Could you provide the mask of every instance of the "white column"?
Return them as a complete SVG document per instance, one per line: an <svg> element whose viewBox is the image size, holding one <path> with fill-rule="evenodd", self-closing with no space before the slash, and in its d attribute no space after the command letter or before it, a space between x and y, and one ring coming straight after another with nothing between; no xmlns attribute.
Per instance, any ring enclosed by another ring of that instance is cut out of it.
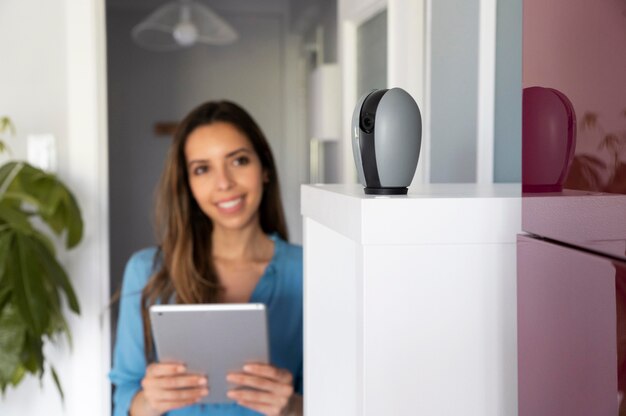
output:
<svg viewBox="0 0 626 416"><path fill-rule="evenodd" d="M409 92L416 101L420 109L422 117L422 142L419 163L412 184L425 183L429 182L430 146L430 137L427 120L429 119L429 106L426 99L426 90L428 86L427 71L428 60L427 51L427 44L429 36L427 32L428 8L428 0L388 0L388 88L399 87Z"/></svg>
<svg viewBox="0 0 626 416"><path fill-rule="evenodd" d="M497 0L480 0L479 13L479 31L478 94L477 135L477 183L493 183L494 155L494 123L495 101L495 71Z"/></svg>
<svg viewBox="0 0 626 416"><path fill-rule="evenodd" d="M74 339L72 357L71 374L66 374L66 415L84 415L87 403L90 413L96 415L110 415L110 385L106 376L110 367L109 294L108 159L106 93L105 0L66 0L67 89L68 122L67 153L67 183L74 192L82 211L85 226L83 240L76 250L69 253L68 272L72 276L82 309L80 317L72 317L70 324Z"/></svg>

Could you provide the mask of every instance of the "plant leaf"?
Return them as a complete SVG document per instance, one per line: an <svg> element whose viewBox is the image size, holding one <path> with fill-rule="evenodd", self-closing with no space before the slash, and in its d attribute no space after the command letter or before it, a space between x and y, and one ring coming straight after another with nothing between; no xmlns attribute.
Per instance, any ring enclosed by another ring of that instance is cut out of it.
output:
<svg viewBox="0 0 626 416"><path fill-rule="evenodd" d="M57 293L50 297L50 292L56 292L57 290L50 275L50 271L45 267L41 254L46 252L44 250L38 251L37 247L41 247L40 239L32 235L17 233L16 235L18 244L26 260L23 264L23 274L22 278L27 281L30 291L30 298L35 316L40 321L43 332L37 334L40 336L49 332L49 328L51 320L51 315L56 311L61 314L59 294ZM54 258L49 252L48 257Z"/></svg>
<svg viewBox="0 0 626 416"><path fill-rule="evenodd" d="M0 198L2 198L7 189L15 183L18 175L22 170L25 164L21 162L10 162L4 166L7 166L11 168L7 171L3 170L2 172L2 179L0 182Z"/></svg>
<svg viewBox="0 0 626 416"><path fill-rule="evenodd" d="M33 239L28 243L32 245L33 251L41 263L47 274L55 285L63 290L67 298L70 309L80 315L80 309L79 304L71 283L67 275L64 270L43 244L39 240Z"/></svg>
<svg viewBox="0 0 626 416"><path fill-rule="evenodd" d="M10 154L11 153L10 149L7 144L0 140L0 153L2 153L6 152Z"/></svg>
<svg viewBox="0 0 626 416"><path fill-rule="evenodd" d="M7 130L9 130L10 134L14 136L15 134L15 129L11 121L8 117L0 117L0 133L4 133ZM10 151L7 145L1 140L0 141L0 153L2 153L6 151L10 153Z"/></svg>
<svg viewBox="0 0 626 416"><path fill-rule="evenodd" d="M63 183L54 175L47 173L28 164L24 164L22 168L5 193L7 198L20 200L33 206L36 212L49 227L58 235L67 229L66 247L71 248L77 245L82 238L83 228L83 223L79 207L73 195ZM0 169L0 181L3 173Z"/></svg>
<svg viewBox="0 0 626 416"><path fill-rule="evenodd" d="M55 369L51 364L50 368L53 379L59 393L61 397L61 400L64 401L64 394L59 378Z"/></svg>
<svg viewBox="0 0 626 416"><path fill-rule="evenodd" d="M8 224L21 232L26 234L34 232L34 229L31 224L27 215L25 215L23 211L17 209L9 203L5 203L4 199L0 201L0 220Z"/></svg>
<svg viewBox="0 0 626 416"><path fill-rule="evenodd" d="M39 202L39 207L40 215L47 217L52 216L57 209L59 204L63 198L66 190L55 176L41 171L30 171L27 167L24 174L29 174L28 181L23 182L24 190L30 194L36 196ZM61 230L55 229L55 232L60 233Z"/></svg>
<svg viewBox="0 0 626 416"><path fill-rule="evenodd" d="M7 129L9 131L11 135L15 135L15 128L9 117L4 116L0 118L0 133L4 133Z"/></svg>
<svg viewBox="0 0 626 416"><path fill-rule="evenodd" d="M24 342L26 329L23 323L12 306L8 305L0 311L0 385L5 386L10 383L13 384L14 376L21 362L21 353Z"/></svg>
<svg viewBox="0 0 626 416"><path fill-rule="evenodd" d="M0 283L0 310L1 312L8 303L11 298L11 289L9 285ZM0 281L1 283L1 278Z"/></svg>
<svg viewBox="0 0 626 416"><path fill-rule="evenodd" d="M65 196L64 204L67 215L67 226L68 232L67 236L66 247L69 249L74 247L81 241L83 233L83 222L80 210L74 196L68 191Z"/></svg>
<svg viewBox="0 0 626 416"><path fill-rule="evenodd" d="M4 229L0 234L0 314L11 297L12 285L5 273L7 258L10 251L11 236L10 235L11 231L8 229Z"/></svg>
<svg viewBox="0 0 626 416"><path fill-rule="evenodd" d="M28 372L42 376L44 369L43 342L41 338L42 337L34 336L27 331L22 352L21 360L22 364Z"/></svg>
<svg viewBox="0 0 626 416"><path fill-rule="evenodd" d="M11 383L13 386L17 386L21 381L25 375L26 373L26 368L22 365L20 363L16 369L12 377Z"/></svg>
<svg viewBox="0 0 626 416"><path fill-rule="evenodd" d="M2 199L6 202L10 201L15 206L21 209L23 203L35 207L35 210L38 205L38 200L31 195L20 190L15 186L12 186L11 189L4 194ZM33 212L38 214L38 211Z"/></svg>
<svg viewBox="0 0 626 416"><path fill-rule="evenodd" d="M8 162L0 167L0 184L4 182L12 170L14 165L17 163L15 162Z"/></svg>
<svg viewBox="0 0 626 416"><path fill-rule="evenodd" d="M34 230L31 236L45 246L46 249L54 256L56 252L56 249L54 245L48 236L35 229Z"/></svg>
<svg viewBox="0 0 626 416"><path fill-rule="evenodd" d="M11 253L7 256L6 271L8 277L12 280L13 296L18 312L31 329L35 335L40 336L44 334L49 321L49 301L44 287L43 274L35 253L29 243L28 237L15 231L10 247Z"/></svg>
<svg viewBox="0 0 626 416"><path fill-rule="evenodd" d="M2 282L5 275L7 260L10 251L11 239L13 231L8 227L3 227L0 232L0 283L4 287L8 287L9 285L6 281Z"/></svg>

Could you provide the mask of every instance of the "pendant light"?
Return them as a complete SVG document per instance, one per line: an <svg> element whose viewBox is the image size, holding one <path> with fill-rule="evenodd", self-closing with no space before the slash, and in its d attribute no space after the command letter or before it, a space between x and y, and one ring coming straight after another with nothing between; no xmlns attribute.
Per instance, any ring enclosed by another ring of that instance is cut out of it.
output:
<svg viewBox="0 0 626 416"><path fill-rule="evenodd" d="M225 45L237 40L238 36L232 26L205 5L196 0L176 0L158 8L132 29L132 36L136 43L144 48L156 51L172 51L190 47L196 44Z"/></svg>

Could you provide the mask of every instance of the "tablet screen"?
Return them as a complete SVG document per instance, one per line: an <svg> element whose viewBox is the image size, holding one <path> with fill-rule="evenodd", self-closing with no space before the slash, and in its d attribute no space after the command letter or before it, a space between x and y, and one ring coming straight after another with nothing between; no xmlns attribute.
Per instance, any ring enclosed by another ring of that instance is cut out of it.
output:
<svg viewBox="0 0 626 416"><path fill-rule="evenodd" d="M206 304L184 305L154 305L150 307L150 315L158 362L180 362L186 365L189 373L203 374L207 376L210 394L202 399L203 403L233 402L226 395L227 391L237 386L226 381L226 375L230 372L240 372L246 363L269 363L269 347L267 331L267 323L265 305L257 303L246 304Z"/></svg>

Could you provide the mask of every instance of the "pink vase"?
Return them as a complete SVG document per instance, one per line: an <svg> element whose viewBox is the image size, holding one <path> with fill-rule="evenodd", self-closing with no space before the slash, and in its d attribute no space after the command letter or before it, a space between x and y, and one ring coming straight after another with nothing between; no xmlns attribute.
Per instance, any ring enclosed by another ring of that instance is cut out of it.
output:
<svg viewBox="0 0 626 416"><path fill-rule="evenodd" d="M576 118L573 105L566 95L555 89L540 87L530 87L523 90L522 150L522 182L523 192L539 193L544 192L561 192L570 165L574 156L576 136Z"/></svg>

